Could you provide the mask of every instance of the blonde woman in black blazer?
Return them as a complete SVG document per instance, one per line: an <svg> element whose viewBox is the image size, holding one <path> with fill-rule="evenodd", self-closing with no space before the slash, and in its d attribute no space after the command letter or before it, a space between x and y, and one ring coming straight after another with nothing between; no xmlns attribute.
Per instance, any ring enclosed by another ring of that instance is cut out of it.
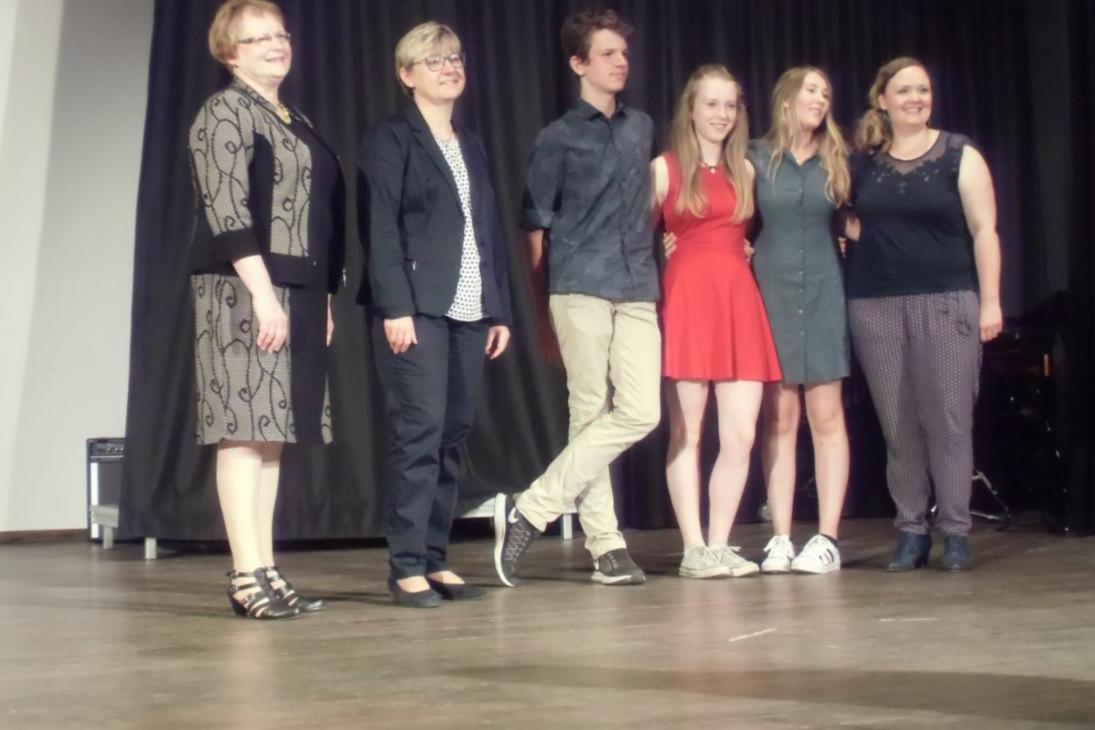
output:
<svg viewBox="0 0 1095 730"><path fill-rule="evenodd" d="M359 152L360 217L367 254L366 286L358 298L370 308L373 322L374 357L384 393L387 437L384 521L390 556L389 589L398 604L411 607L436 607L443 600L482 599L483 590L467 584L447 565L447 546L456 503L459 448L470 431L478 398L484 359L499 357L508 345L510 314L505 248L483 146L473 133L452 121L453 106L465 87L465 58L457 35L445 25L430 21L414 28L401 39L395 51L396 73L413 103L368 131Z"/></svg>

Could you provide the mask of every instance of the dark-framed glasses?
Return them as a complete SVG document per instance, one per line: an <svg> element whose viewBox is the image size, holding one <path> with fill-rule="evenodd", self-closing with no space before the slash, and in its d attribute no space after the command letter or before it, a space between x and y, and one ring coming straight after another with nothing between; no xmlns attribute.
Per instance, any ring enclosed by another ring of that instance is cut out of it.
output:
<svg viewBox="0 0 1095 730"><path fill-rule="evenodd" d="M466 54L463 52L455 52L444 56L440 55L430 56L415 62L412 65L420 63L424 64L430 72L439 72L443 67L445 62L448 62L453 69L463 69L466 62Z"/></svg>
<svg viewBox="0 0 1095 730"><path fill-rule="evenodd" d="M290 43L292 39L291 34L283 31L271 34L269 33L263 35L238 39L237 43L246 45L261 44L268 44L275 40L286 43Z"/></svg>

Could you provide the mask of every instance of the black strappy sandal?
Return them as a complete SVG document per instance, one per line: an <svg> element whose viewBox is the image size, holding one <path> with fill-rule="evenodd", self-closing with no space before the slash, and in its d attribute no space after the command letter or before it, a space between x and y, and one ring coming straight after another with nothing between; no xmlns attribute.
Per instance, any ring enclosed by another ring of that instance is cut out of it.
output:
<svg viewBox="0 0 1095 730"><path fill-rule="evenodd" d="M227 595L233 610L237 616L261 620L271 620L293 618L299 614L298 610L290 606L274 590L268 581L265 569L259 568L251 572L230 571L226 574L229 579Z"/></svg>
<svg viewBox="0 0 1095 730"><path fill-rule="evenodd" d="M323 610L326 606L322 599L309 599L298 593L281 573L276 564L265 568L266 577L273 588L274 593L290 607L301 612L313 612ZM272 586L280 580L281 585L277 587Z"/></svg>

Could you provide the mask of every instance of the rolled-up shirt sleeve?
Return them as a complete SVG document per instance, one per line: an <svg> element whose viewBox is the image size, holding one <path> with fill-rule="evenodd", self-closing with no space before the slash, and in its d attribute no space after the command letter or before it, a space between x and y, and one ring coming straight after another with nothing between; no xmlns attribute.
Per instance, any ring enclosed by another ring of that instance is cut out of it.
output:
<svg viewBox="0 0 1095 730"><path fill-rule="evenodd" d="M559 205L565 174L565 149L561 139L556 136L550 127L543 130L538 137L533 148L527 174L522 206L521 225L526 230L550 229Z"/></svg>

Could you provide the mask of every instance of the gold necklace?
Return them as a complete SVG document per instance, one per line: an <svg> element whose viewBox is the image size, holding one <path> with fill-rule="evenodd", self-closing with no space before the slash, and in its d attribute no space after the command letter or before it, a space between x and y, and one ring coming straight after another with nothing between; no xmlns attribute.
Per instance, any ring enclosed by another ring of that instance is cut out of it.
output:
<svg viewBox="0 0 1095 730"><path fill-rule="evenodd" d="M290 123L292 119L290 109L279 101L274 103L275 110L280 119L286 124Z"/></svg>

